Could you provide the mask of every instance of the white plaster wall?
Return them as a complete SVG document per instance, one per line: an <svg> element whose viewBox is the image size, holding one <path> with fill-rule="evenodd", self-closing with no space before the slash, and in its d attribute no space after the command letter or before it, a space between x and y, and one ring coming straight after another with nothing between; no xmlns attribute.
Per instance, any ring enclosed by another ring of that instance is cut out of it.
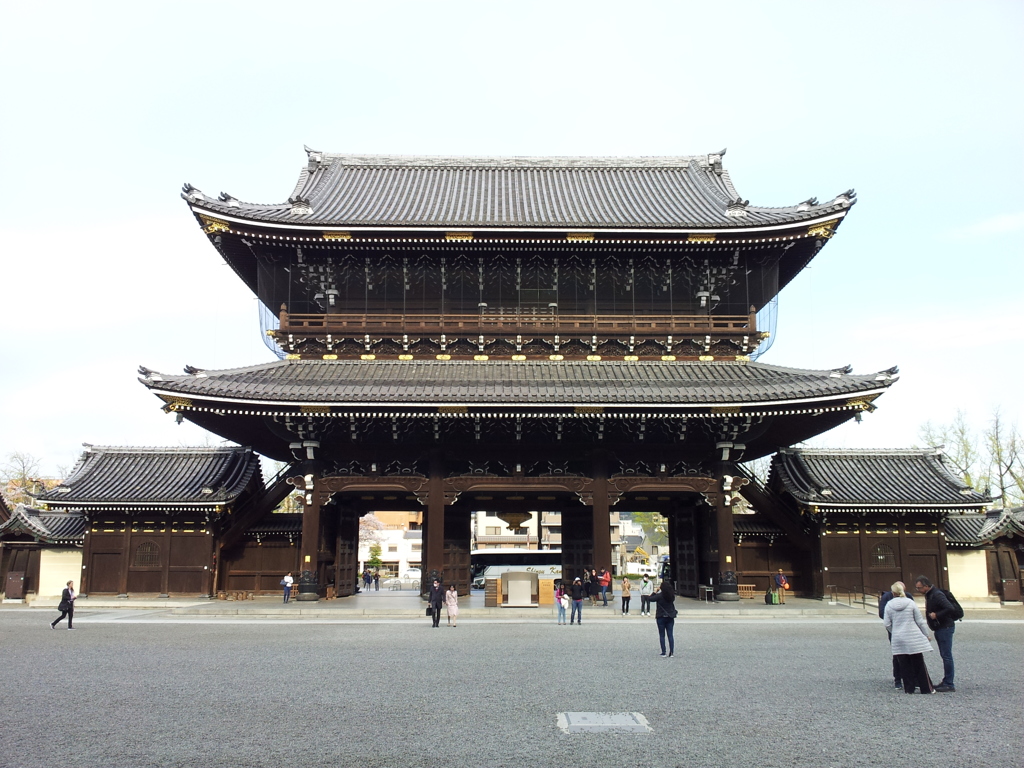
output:
<svg viewBox="0 0 1024 768"><path fill-rule="evenodd" d="M40 565L39 588L37 595L41 597L59 597L69 580L73 581L78 589L82 570L82 550L75 548L70 549L43 549L40 553Z"/></svg>
<svg viewBox="0 0 1024 768"><path fill-rule="evenodd" d="M989 599L986 554L983 550L951 550L947 551L947 560L950 590L955 594L958 600L968 599L985 600Z"/></svg>

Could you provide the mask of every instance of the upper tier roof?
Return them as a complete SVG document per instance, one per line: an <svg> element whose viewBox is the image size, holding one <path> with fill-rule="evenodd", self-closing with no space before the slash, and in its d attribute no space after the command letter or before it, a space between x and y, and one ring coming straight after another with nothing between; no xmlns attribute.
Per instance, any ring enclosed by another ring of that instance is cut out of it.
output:
<svg viewBox="0 0 1024 768"><path fill-rule="evenodd" d="M815 198L793 206L775 208L752 206L740 198L721 162L723 152L705 155L670 157L516 157L496 158L365 156L323 153L307 149L309 160L287 202L276 204L246 203L224 193L214 200L186 183L183 194L194 210L228 218L296 227L406 228L635 229L725 229L764 228L843 216L856 199L852 189L819 206Z"/></svg>
<svg viewBox="0 0 1024 768"><path fill-rule="evenodd" d="M220 448L151 448L87 446L71 474L64 482L39 497L39 501L49 507L62 507L104 505L217 505L233 501L243 492L255 474L260 472L259 459L247 448L234 447Z"/></svg>
<svg viewBox="0 0 1024 768"><path fill-rule="evenodd" d="M597 405L628 408L736 405L818 400L883 390L897 379L893 371L855 376L843 371L809 371L748 362L703 362L519 361L439 361L283 360L249 367L222 371L199 371L191 375L169 375L148 371L141 381L156 393L239 403L329 404L341 406L465 406L554 407Z"/></svg>
<svg viewBox="0 0 1024 768"><path fill-rule="evenodd" d="M19 504L11 514L10 518L0 524L0 540L11 538L20 534L27 535L44 542L54 544L72 544L81 545L84 540L86 523L84 515L77 513L41 511Z"/></svg>
<svg viewBox="0 0 1024 768"><path fill-rule="evenodd" d="M947 469L938 450L815 450L794 448L781 450L774 458L772 464L772 481L779 484L800 503L819 507L924 508L980 508L990 503L990 499L970 488Z"/></svg>

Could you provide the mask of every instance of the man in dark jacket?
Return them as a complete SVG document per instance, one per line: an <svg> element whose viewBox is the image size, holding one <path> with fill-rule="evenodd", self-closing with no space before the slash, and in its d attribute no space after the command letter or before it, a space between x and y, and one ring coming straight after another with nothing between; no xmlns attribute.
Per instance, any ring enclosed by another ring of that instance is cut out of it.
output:
<svg viewBox="0 0 1024 768"><path fill-rule="evenodd" d="M929 627L933 632L943 662L944 674L942 682L934 688L936 692L954 692L954 662L952 652L953 635L955 630L954 608L942 590L933 586L928 577L922 575L916 579L916 590L926 596L925 617Z"/></svg>
<svg viewBox="0 0 1024 768"><path fill-rule="evenodd" d="M435 578L429 591L428 598L432 619L432 625L434 628L439 627L439 622L442 603L444 602L444 592L439 580Z"/></svg>

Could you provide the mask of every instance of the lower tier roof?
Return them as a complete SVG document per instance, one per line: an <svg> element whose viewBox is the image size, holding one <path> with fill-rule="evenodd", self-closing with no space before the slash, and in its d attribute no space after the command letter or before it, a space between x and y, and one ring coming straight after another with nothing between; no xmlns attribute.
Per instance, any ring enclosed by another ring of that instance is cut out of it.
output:
<svg viewBox="0 0 1024 768"><path fill-rule="evenodd" d="M166 399L180 397L239 404L324 405L340 407L397 407L494 406L521 407L594 406L616 408L656 408L746 406L810 403L836 398L879 394L896 380L895 370L856 376L843 369L817 371L796 369L742 361L717 362L509 361L440 361L284 360L242 368L169 375L142 369L141 383Z"/></svg>

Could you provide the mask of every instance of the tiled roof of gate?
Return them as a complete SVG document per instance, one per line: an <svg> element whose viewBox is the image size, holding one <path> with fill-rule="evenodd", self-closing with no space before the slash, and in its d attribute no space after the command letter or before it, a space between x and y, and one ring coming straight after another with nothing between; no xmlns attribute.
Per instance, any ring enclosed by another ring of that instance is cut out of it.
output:
<svg viewBox="0 0 1024 768"><path fill-rule="evenodd" d="M250 367L173 376L149 371L140 381L157 392L192 398L215 398L229 401L372 405L456 405L555 406L598 404L614 406L711 405L733 403L777 402L845 396L888 387L896 379L895 370L858 376L837 371L810 371L749 362L726 362L498 361L440 361L282 360Z"/></svg>
<svg viewBox="0 0 1024 768"><path fill-rule="evenodd" d="M273 204L246 203L223 193L217 200L186 184L182 197L205 212L265 222L315 226L513 228L676 228L699 227L730 228L759 227L813 220L845 212L856 199L851 190L822 205L813 200L787 207L758 207L741 200L721 162L721 153L678 157L506 157L502 158L363 156L308 151L309 159L288 202Z"/></svg>
<svg viewBox="0 0 1024 768"><path fill-rule="evenodd" d="M20 533L28 535L47 543L58 544L81 544L84 540L86 525L85 517L82 513L52 512L42 511L19 504L11 514L10 518L0 525L0 540Z"/></svg>
<svg viewBox="0 0 1024 768"><path fill-rule="evenodd" d="M969 546L983 544L1005 535L1024 536L1024 507L1013 509L997 509L978 514L951 515L945 521L945 530L947 541L950 545Z"/></svg>
<svg viewBox="0 0 1024 768"><path fill-rule="evenodd" d="M51 507L87 506L93 504L221 504L234 500L246 487L255 473L260 472L259 459L247 448L234 447L212 448L199 447L177 448L154 448L87 446L69 477L59 485L39 497L39 501Z"/></svg>
<svg viewBox="0 0 1024 768"><path fill-rule="evenodd" d="M6 501L1 494L0 497L0 522L5 521L10 518L11 513Z"/></svg>
<svg viewBox="0 0 1024 768"><path fill-rule="evenodd" d="M967 486L947 469L938 450L860 450L798 449L782 449L774 458L772 464L772 483L778 483L800 503L823 506L873 506L958 508L981 507L989 503L991 499Z"/></svg>

